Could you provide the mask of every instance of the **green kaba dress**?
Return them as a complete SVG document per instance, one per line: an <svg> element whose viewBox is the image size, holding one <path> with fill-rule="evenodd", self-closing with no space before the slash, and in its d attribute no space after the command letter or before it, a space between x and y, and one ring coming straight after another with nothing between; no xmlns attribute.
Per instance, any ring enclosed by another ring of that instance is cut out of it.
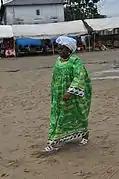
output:
<svg viewBox="0 0 119 179"><path fill-rule="evenodd" d="M49 145L53 145L64 142L69 142L80 137L82 134L87 132L88 128L88 120L91 102L92 92L92 86L90 78L88 73L82 62L78 56L74 55L73 55L66 61L62 61L60 57L56 59L56 63L53 70L51 86L51 105L50 124L48 142ZM66 92L72 93L71 94L70 98L68 101L64 101L63 99Z"/></svg>

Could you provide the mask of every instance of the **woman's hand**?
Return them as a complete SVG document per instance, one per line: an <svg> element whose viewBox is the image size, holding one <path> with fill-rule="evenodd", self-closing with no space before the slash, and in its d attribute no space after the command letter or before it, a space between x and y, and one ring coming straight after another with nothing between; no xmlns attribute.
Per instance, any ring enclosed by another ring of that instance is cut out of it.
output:
<svg viewBox="0 0 119 179"><path fill-rule="evenodd" d="M67 92L66 93L63 99L65 100L63 101L68 101L70 98L70 94L71 93Z"/></svg>

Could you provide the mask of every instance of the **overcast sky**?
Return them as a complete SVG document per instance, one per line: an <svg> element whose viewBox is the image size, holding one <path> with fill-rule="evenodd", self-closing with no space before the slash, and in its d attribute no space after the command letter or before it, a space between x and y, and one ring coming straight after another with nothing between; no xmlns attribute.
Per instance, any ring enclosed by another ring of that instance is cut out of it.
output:
<svg viewBox="0 0 119 179"><path fill-rule="evenodd" d="M119 16L119 9L118 11L119 7L119 0L100 0L99 7L100 12L103 14L110 16Z"/></svg>

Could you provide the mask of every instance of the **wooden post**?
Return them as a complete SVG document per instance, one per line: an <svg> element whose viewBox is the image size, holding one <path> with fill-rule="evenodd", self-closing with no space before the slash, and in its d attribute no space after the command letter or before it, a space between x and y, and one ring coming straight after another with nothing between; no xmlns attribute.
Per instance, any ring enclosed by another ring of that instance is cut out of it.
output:
<svg viewBox="0 0 119 179"><path fill-rule="evenodd" d="M52 43L52 47L53 55L55 54L54 43Z"/></svg>
<svg viewBox="0 0 119 179"><path fill-rule="evenodd" d="M89 53L91 51L90 48L91 48L90 39L90 35L88 35L89 47Z"/></svg>
<svg viewBox="0 0 119 179"><path fill-rule="evenodd" d="M96 41L95 43L96 39L95 32L94 33L94 49L95 51L95 47Z"/></svg>
<svg viewBox="0 0 119 179"><path fill-rule="evenodd" d="M15 55L15 61L17 59L16 52L16 47L15 38L13 36L14 43Z"/></svg>

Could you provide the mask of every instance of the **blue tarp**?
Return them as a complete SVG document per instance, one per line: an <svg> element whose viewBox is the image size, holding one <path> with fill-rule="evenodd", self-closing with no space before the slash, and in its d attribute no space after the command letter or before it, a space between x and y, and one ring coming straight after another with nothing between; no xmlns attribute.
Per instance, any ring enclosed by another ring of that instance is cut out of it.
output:
<svg viewBox="0 0 119 179"><path fill-rule="evenodd" d="M16 43L19 48L21 45L23 49L25 46L31 46L31 45L36 47L37 45L37 47L42 46L42 43L40 39L24 38L17 38L16 41Z"/></svg>
<svg viewBox="0 0 119 179"><path fill-rule="evenodd" d="M51 39L52 43L56 43L56 38L52 38L54 39Z"/></svg>

